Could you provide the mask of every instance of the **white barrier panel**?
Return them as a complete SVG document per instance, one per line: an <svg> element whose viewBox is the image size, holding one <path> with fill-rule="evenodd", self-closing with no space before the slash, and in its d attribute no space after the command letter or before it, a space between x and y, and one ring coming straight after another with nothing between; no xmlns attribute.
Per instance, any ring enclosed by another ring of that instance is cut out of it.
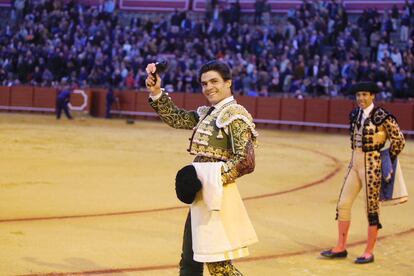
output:
<svg viewBox="0 0 414 276"><path fill-rule="evenodd" d="M73 106L70 102L68 105L71 110L80 111L85 111L85 110L87 106L88 100L88 95L82 90L78 90L76 89L71 93L76 94L80 94L83 98L83 103L79 106Z"/></svg>
<svg viewBox="0 0 414 276"><path fill-rule="evenodd" d="M18 111L25 111L50 112L55 112L55 109L53 108L47 108L33 107L15 106L0 106L0 110Z"/></svg>

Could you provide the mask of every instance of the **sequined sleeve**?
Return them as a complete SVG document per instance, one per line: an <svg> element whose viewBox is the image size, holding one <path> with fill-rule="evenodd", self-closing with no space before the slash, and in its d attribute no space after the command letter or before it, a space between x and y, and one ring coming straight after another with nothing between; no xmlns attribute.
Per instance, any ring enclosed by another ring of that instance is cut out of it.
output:
<svg viewBox="0 0 414 276"><path fill-rule="evenodd" d="M230 138L232 141L232 149L234 154L233 157L226 162L225 163L222 170L222 176L223 184L234 182L237 178L249 173L253 172L255 166L255 162L254 145L253 136L250 127L243 120L237 119L232 122L229 126L229 130Z"/></svg>
<svg viewBox="0 0 414 276"><path fill-rule="evenodd" d="M198 122L199 118L196 112L192 111L187 111L183 109L178 108L167 94L163 93L160 98L154 101L153 102L150 98L149 102L151 106L160 117L163 122L174 128L183 129L191 129L196 126L197 122Z"/></svg>
<svg viewBox="0 0 414 276"><path fill-rule="evenodd" d="M392 159L394 159L403 149L405 145L405 141L404 136L399 127L396 120L391 116L390 116L384 121L384 125L388 134L388 136L390 140L390 154Z"/></svg>

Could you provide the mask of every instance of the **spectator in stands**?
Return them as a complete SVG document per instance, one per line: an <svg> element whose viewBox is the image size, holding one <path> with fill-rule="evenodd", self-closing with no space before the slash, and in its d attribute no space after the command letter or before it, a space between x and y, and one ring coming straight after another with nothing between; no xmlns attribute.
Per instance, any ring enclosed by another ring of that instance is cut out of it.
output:
<svg viewBox="0 0 414 276"><path fill-rule="evenodd" d="M402 66L403 64L402 56L401 53L397 47L391 47L391 50L390 57L393 63L398 67Z"/></svg>
<svg viewBox="0 0 414 276"><path fill-rule="evenodd" d="M364 38L358 33L363 32L368 35L367 44L370 48L370 61L375 62L369 65L369 80L376 81L376 73L381 67L385 67L383 83L391 81L394 86L392 68L386 65L390 59L408 73L414 69L414 49L412 40L414 32L408 33L408 43L401 45L390 33L394 29L388 12L383 15L375 10L365 10L358 21L358 26L348 22L347 15L341 3L336 1L304 1L299 9L289 11L285 23L274 26L251 26L239 23L237 3L224 10L216 22L200 18L195 21L184 12L175 11L169 19L163 16L148 19L135 17L126 28L119 22L113 0L104 0L101 7L87 7L71 2L53 5L51 1L30 3L25 1L29 8L23 10L26 15L15 28L9 26L0 31L0 66L6 71L7 84L30 83L37 85L50 85L64 77L77 79L80 84L103 86L110 78L115 86L137 88L144 87L143 81L137 73L147 61L145 57L161 53L170 56L172 61L177 60L178 69L170 77L174 90L183 90L187 80L192 78L191 69L213 58L225 59L239 75L246 71L250 79L262 81L263 71L270 75L274 67L281 73L277 78L271 77L265 87L274 89L279 86L282 92L284 86L290 92L289 77L285 84L286 76L292 75L294 80L301 78L303 83L310 72L318 74L312 81L314 87L317 79L327 75L336 87L342 87L340 70L349 67L350 60L354 60L352 67L353 72L365 72L363 59L368 57L364 47L359 47ZM412 29L414 17L407 4L402 13L402 28L408 23L408 30ZM361 79L361 73L354 78L352 70L349 82ZM219 5L218 0L206 1L214 7ZM401 59L392 47L401 48ZM262 91L262 85L255 84L254 91ZM315 55L321 56L321 60L315 65ZM269 3L263 0L256 0L260 5ZM408 15L410 20L403 20ZM273 81L280 84L274 86Z"/></svg>
<svg viewBox="0 0 414 276"><path fill-rule="evenodd" d="M409 38L409 34L410 20L410 15L405 13L401 20L400 35L400 40L403 42L407 42Z"/></svg>
<svg viewBox="0 0 414 276"><path fill-rule="evenodd" d="M265 26L269 26L271 22L271 15L272 9L271 5L267 0L263 0L263 23Z"/></svg>
<svg viewBox="0 0 414 276"><path fill-rule="evenodd" d="M379 62L381 63L386 56L389 56L389 52L388 50L389 46L385 38L382 38L378 46L377 58L377 62Z"/></svg>
<svg viewBox="0 0 414 276"><path fill-rule="evenodd" d="M262 24L262 20L263 12L265 11L266 5L265 0L255 0L254 7L254 24L256 25L260 25Z"/></svg>
<svg viewBox="0 0 414 276"><path fill-rule="evenodd" d="M397 98L400 98L404 96L405 88L406 74L403 68L400 68L396 69L396 67L393 67L392 71L394 72L393 77L393 85L395 89L395 95L393 95Z"/></svg>
<svg viewBox="0 0 414 276"><path fill-rule="evenodd" d="M25 0L15 0L14 3L15 21L16 26L18 24L22 21L24 17L24 13L25 5L26 5Z"/></svg>
<svg viewBox="0 0 414 276"><path fill-rule="evenodd" d="M389 91L387 91L382 82L377 82L378 88L379 88L379 92L376 97L376 100L379 101L390 101L392 98L392 93Z"/></svg>
<svg viewBox="0 0 414 276"><path fill-rule="evenodd" d="M404 98L414 99L414 77L412 72L408 71L406 77L406 85L404 93Z"/></svg>

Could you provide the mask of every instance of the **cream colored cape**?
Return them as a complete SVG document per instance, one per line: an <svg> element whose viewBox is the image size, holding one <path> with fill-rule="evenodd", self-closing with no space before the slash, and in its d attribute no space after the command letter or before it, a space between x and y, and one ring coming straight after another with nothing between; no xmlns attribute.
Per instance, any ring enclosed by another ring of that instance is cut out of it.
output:
<svg viewBox="0 0 414 276"><path fill-rule="evenodd" d="M202 183L202 189L197 193L195 201L191 204L191 217L192 237L194 256L194 260L200 262L215 262L243 257L248 255L247 246L252 244L258 241L255 231L249 218L237 187L236 183L230 183L223 186L221 182L221 172L222 162L204 162L202 163L193 163L197 173L198 177ZM222 187L222 193L220 196L220 187ZM209 197L213 194L213 198Z"/></svg>

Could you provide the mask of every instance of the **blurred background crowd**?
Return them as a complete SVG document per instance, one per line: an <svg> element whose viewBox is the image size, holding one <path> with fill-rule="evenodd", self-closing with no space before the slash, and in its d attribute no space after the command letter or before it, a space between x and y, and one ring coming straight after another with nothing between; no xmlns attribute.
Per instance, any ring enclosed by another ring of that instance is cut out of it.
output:
<svg viewBox="0 0 414 276"><path fill-rule="evenodd" d="M254 96L267 96L284 95L299 97L348 96L347 89L355 82L368 80L377 82L381 90L380 99L385 100L414 98L414 3L409 1L402 7L380 12L374 9L366 10L361 14L348 15L341 1L303 1L299 8L274 16L266 0L256 0L254 13L249 16L241 12L239 2L208 0L206 14L179 11L148 16L137 13L125 14L119 10L113 0L106 0L97 6L85 6L74 1L48 0L14 0L12 8L1 11L0 48L0 85L9 86L24 84L39 86L54 86L63 80L84 87L109 85L118 89L139 90L145 89L145 64L162 58L169 61L169 69L163 77L164 87L169 91L200 93L196 70L205 62L212 59L219 59L227 62L233 69L233 93Z"/></svg>

